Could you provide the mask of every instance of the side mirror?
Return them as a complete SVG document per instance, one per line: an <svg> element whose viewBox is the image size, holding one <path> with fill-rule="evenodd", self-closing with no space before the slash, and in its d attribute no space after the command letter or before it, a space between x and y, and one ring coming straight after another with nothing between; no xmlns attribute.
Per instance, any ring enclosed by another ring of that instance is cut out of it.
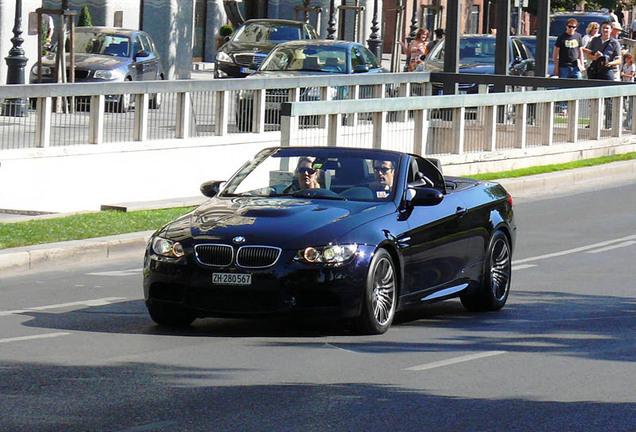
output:
<svg viewBox="0 0 636 432"><path fill-rule="evenodd" d="M135 59L138 58L145 58L150 56L150 54L149 52L145 50L141 50L135 55Z"/></svg>
<svg viewBox="0 0 636 432"><path fill-rule="evenodd" d="M433 206L438 205L442 201L444 197L443 193L438 190L433 188L423 187L409 187L406 192L406 200L408 204L415 206Z"/></svg>
<svg viewBox="0 0 636 432"><path fill-rule="evenodd" d="M369 69L368 65L364 64L359 65L355 66L353 72L356 73L365 73L369 71Z"/></svg>
<svg viewBox="0 0 636 432"><path fill-rule="evenodd" d="M221 191L221 187L226 181L209 181L203 183L200 187L201 193L205 196L211 198L215 196Z"/></svg>

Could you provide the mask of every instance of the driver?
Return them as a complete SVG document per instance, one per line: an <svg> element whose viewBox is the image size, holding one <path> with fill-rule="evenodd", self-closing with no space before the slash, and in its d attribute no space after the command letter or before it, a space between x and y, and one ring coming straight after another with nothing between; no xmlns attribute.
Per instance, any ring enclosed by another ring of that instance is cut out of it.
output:
<svg viewBox="0 0 636 432"><path fill-rule="evenodd" d="M296 178L284 191L284 193L291 193L299 190L320 188L321 187L318 181L319 173L319 169L314 168L313 166L315 159L314 157L310 157L304 156L299 159L295 172Z"/></svg>
<svg viewBox="0 0 636 432"><path fill-rule="evenodd" d="M373 169L375 181L370 184L370 188L376 191L383 191L387 192L391 190L393 182L394 174L394 166L392 161L375 160L373 163Z"/></svg>

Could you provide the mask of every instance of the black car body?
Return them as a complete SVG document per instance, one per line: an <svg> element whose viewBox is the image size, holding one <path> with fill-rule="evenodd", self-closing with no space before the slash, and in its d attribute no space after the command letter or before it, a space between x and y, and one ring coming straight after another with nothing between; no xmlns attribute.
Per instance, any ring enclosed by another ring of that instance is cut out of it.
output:
<svg viewBox="0 0 636 432"><path fill-rule="evenodd" d="M144 293L146 305L153 320L162 325L188 325L197 317L235 317L289 313L316 314L356 320L364 333L383 333L390 326L396 311L420 304L459 296L466 307L475 310L497 310L504 306L509 292L511 273L511 261L516 229L510 195L500 185L461 178L444 178L436 161L409 154L379 150L337 148L287 147L266 149L246 164L221 188L222 181L203 184L202 190L210 200L155 232L148 245L144 261ZM319 177L320 189L301 189L295 181L301 174L293 170L305 156L312 159L310 173ZM393 174L392 186L379 182L380 172Z"/></svg>
<svg viewBox="0 0 636 432"><path fill-rule="evenodd" d="M330 75L336 74L381 73L386 72L376 58L364 45L355 42L327 40L287 41L276 46L254 74L250 75L248 79ZM270 89L266 91L265 124L280 124L280 104L289 100L289 89ZM251 124L253 105L253 92L246 91L238 94L237 99L236 121L241 131L251 131ZM300 101L320 100L320 88L301 88ZM330 87L328 99L347 99L349 87L345 86ZM364 87L360 89L361 98L371 91L371 87Z"/></svg>
<svg viewBox="0 0 636 432"><path fill-rule="evenodd" d="M272 49L279 43L295 40L317 39L317 33L310 24L296 21L273 19L255 19L247 21L239 27L230 39L222 45L216 54L214 74L216 78L238 78L247 76L255 72Z"/></svg>
<svg viewBox="0 0 636 432"><path fill-rule="evenodd" d="M162 80L166 78L160 57L154 43L149 35L143 31L104 27L75 27L75 59L74 82L113 82L155 80ZM57 82L55 74L55 52L43 57L41 65L35 64L31 70L30 77L30 83L53 83ZM108 95L107 102L117 103L119 110L124 111L130 107L131 101L131 95ZM154 94L150 102L151 109L160 106L160 94ZM38 70L42 71L40 80L38 80ZM70 64L67 53L66 65ZM70 50L67 40L67 52Z"/></svg>
<svg viewBox="0 0 636 432"><path fill-rule="evenodd" d="M459 51L459 72L464 73L493 75L495 68L495 55L496 37L492 35L461 35ZM534 69L534 58L529 50L519 38L510 36L509 41L510 62L509 67L509 75L524 76L532 74ZM445 39L441 39L431 51L423 62L423 70L433 72L440 72L444 71ZM478 85L471 83L459 83L459 89L460 93L478 93ZM433 85L440 92L442 87Z"/></svg>

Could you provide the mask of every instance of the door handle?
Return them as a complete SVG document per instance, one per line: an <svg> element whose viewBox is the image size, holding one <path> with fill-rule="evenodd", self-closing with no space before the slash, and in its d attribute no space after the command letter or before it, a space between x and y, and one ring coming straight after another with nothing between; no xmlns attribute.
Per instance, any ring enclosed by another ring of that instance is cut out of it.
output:
<svg viewBox="0 0 636 432"><path fill-rule="evenodd" d="M462 217L467 213L467 209L466 207L458 206L456 209L456 215L460 217Z"/></svg>

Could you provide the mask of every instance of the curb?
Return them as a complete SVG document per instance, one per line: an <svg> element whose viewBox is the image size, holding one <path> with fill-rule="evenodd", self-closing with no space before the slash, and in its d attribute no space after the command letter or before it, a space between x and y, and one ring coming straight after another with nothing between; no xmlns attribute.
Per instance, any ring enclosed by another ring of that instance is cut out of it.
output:
<svg viewBox="0 0 636 432"><path fill-rule="evenodd" d="M49 270L64 264L94 262L134 256L142 257L148 241L153 231L146 231L105 237L22 247L0 250L0 272L5 275L35 271Z"/></svg>
<svg viewBox="0 0 636 432"><path fill-rule="evenodd" d="M148 241L153 231L147 231L113 236L14 248L0 250L0 271L2 275L50 270L63 264L93 262L136 256L141 260ZM592 185L596 187L624 181L633 181L636 177L636 159L583 168L511 179L501 179L496 181L503 185L514 198L526 197L544 193L557 193L571 188Z"/></svg>

